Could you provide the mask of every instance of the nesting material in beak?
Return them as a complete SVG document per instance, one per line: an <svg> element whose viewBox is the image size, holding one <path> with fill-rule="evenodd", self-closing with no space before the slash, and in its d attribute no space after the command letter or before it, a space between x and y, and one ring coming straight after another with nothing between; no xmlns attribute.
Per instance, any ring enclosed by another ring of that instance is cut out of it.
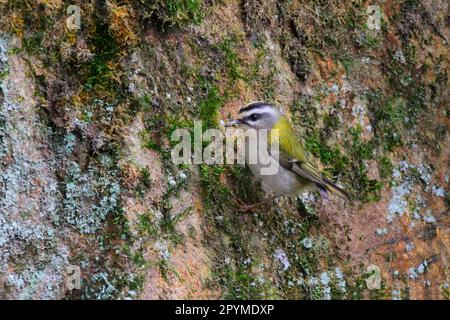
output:
<svg viewBox="0 0 450 320"><path fill-rule="evenodd" d="M243 123L241 120L237 119L238 120L233 120L225 124L225 127L231 127L239 125Z"/></svg>

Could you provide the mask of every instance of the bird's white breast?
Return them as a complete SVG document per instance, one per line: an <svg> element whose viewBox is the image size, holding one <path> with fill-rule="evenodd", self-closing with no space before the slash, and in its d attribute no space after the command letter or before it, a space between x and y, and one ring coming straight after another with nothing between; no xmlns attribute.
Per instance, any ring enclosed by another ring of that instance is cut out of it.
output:
<svg viewBox="0 0 450 320"><path fill-rule="evenodd" d="M259 150L258 148L251 148L247 141L246 146L246 162L255 177L260 180L264 191L272 194L275 196L292 193L300 190L302 186L301 180L297 174L283 167L279 164L278 159L271 156L267 151L267 146L263 146L263 150ZM271 154L276 155L275 149L271 149ZM267 170L269 166L275 166L275 169ZM267 174L267 172L274 172L274 174ZM249 153L254 153L252 158ZM264 167L266 170L262 170Z"/></svg>
<svg viewBox="0 0 450 320"><path fill-rule="evenodd" d="M256 178L260 180L264 191L272 194L275 196L292 193L300 190L301 186L302 186L299 179L297 175L291 171L279 166L278 173L271 175L261 175L261 165L257 164L249 164L250 169Z"/></svg>

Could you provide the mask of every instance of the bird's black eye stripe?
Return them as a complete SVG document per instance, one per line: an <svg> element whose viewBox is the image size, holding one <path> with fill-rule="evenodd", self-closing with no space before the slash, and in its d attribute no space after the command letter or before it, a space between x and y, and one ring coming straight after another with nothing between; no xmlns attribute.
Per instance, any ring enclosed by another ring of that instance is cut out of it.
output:
<svg viewBox="0 0 450 320"><path fill-rule="evenodd" d="M257 121L260 117L260 115L258 114L253 114L249 116L248 119L252 121Z"/></svg>

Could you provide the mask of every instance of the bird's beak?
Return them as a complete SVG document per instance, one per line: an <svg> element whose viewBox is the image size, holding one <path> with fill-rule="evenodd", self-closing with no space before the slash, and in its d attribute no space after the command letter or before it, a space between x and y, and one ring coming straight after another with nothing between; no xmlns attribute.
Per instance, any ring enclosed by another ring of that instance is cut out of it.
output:
<svg viewBox="0 0 450 320"><path fill-rule="evenodd" d="M243 121L239 119L235 119L237 120L233 120L225 124L225 127L230 127L237 126L243 124Z"/></svg>

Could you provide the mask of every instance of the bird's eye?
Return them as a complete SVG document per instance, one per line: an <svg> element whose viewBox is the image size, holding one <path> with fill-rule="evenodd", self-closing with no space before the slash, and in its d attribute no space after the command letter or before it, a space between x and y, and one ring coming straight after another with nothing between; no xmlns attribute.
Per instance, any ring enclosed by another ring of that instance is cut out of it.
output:
<svg viewBox="0 0 450 320"><path fill-rule="evenodd" d="M257 121L260 117L260 115L258 114L253 114L249 116L249 120L253 121Z"/></svg>

